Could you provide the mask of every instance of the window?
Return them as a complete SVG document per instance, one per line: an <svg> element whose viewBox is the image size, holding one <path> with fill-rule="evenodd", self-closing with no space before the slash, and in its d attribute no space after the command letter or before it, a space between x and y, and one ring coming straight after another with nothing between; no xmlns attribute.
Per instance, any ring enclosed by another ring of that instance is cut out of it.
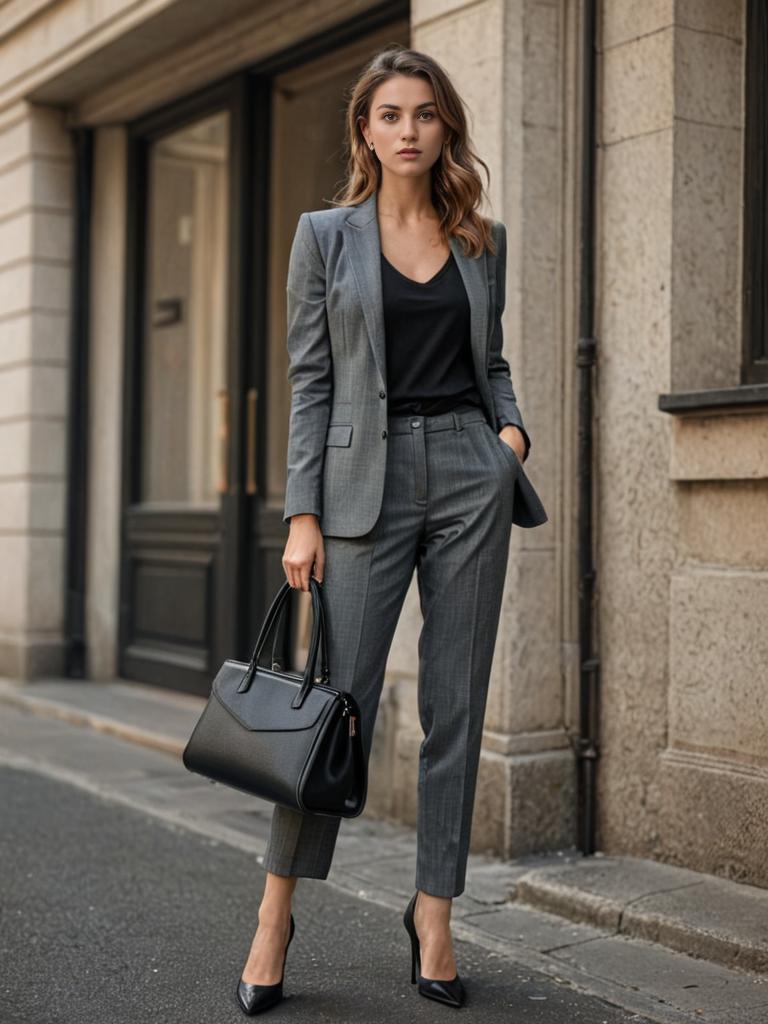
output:
<svg viewBox="0 0 768 1024"><path fill-rule="evenodd" d="M768 383L768 0L747 0L746 29L744 202L744 236L743 345L742 384Z"/></svg>

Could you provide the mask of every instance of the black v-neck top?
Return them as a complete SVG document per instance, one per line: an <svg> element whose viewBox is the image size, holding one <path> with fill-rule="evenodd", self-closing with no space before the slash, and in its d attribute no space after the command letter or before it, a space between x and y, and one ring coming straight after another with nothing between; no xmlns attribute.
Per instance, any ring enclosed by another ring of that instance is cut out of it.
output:
<svg viewBox="0 0 768 1024"><path fill-rule="evenodd" d="M417 282L403 275L381 254L382 299L386 341L386 367L388 391L387 414L432 415L467 406L484 407L477 387L470 341L470 306L463 280L452 251L442 268L427 282Z"/></svg>

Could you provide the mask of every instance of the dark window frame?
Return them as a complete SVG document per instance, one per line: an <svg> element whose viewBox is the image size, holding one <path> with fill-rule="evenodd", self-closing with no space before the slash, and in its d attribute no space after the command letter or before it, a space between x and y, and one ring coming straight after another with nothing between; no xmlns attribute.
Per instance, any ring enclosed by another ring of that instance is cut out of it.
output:
<svg viewBox="0 0 768 1024"><path fill-rule="evenodd" d="M741 380L743 384L768 383L768 0L747 0L745 35L745 89L744 188L743 313L743 338Z"/></svg>
<svg viewBox="0 0 768 1024"><path fill-rule="evenodd" d="M658 406L661 411L678 415L691 414L695 415L760 410L768 408L768 0L746 0L745 45L743 214L744 218L742 304L742 334L740 384L735 386L678 391L659 395Z"/></svg>

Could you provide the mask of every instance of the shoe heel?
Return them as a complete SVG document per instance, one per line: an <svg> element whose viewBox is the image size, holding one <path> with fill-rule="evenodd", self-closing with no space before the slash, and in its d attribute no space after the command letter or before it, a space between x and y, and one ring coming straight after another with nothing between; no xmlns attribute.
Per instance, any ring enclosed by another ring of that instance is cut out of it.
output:
<svg viewBox="0 0 768 1024"><path fill-rule="evenodd" d="M420 971L420 946L413 919L415 902L417 894L416 893L409 903L403 915L403 920L411 942L411 983L416 984L417 980L417 976Z"/></svg>

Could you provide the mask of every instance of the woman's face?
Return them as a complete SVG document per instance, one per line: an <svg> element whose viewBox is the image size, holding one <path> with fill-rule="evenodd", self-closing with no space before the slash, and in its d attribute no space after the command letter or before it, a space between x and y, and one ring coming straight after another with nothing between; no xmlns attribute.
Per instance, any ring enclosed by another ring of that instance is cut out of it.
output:
<svg viewBox="0 0 768 1024"><path fill-rule="evenodd" d="M443 142L446 137L446 125L437 112L432 85L424 77L396 74L378 87L372 95L368 120L361 118L361 128L368 145L373 142L376 154L384 168L397 176L417 177L428 172L440 155ZM401 151L409 149L419 151L408 156Z"/></svg>

